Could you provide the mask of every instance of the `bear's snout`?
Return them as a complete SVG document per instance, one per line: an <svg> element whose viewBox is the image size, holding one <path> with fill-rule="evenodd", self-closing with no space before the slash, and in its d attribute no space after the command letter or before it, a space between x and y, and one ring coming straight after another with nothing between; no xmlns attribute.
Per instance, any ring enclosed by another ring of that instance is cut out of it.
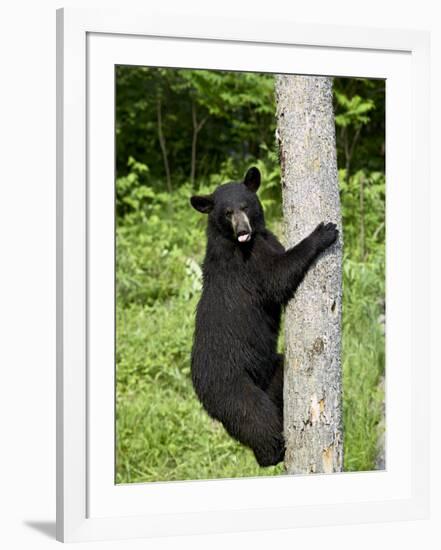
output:
<svg viewBox="0 0 441 550"><path fill-rule="evenodd" d="M248 216L243 211L239 211L235 212L232 218L232 224L234 232L236 237L239 242L248 242L251 238L252 231Z"/></svg>

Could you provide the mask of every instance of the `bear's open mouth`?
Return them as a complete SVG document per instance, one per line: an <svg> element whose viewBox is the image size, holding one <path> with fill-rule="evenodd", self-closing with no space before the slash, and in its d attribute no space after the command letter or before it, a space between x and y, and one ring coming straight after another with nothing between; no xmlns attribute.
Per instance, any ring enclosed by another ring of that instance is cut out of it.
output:
<svg viewBox="0 0 441 550"><path fill-rule="evenodd" d="M239 242L248 242L251 238L251 234L247 232L246 234L245 232L240 234L239 233L238 238L237 236Z"/></svg>

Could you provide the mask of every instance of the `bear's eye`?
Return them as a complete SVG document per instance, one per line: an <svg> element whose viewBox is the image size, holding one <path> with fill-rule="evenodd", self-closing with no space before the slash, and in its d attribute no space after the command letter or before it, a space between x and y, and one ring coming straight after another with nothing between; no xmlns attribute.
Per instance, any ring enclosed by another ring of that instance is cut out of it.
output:
<svg viewBox="0 0 441 550"><path fill-rule="evenodd" d="M249 209L247 204L242 204L240 208L242 211L247 212L248 210Z"/></svg>
<svg viewBox="0 0 441 550"><path fill-rule="evenodd" d="M225 210L225 214L227 218L230 218L232 216L233 212L233 210L229 208Z"/></svg>

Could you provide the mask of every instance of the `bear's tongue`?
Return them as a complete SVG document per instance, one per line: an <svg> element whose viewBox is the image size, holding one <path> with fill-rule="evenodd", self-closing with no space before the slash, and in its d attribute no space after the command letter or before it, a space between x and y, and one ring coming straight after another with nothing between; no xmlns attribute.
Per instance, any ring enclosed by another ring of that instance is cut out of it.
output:
<svg viewBox="0 0 441 550"><path fill-rule="evenodd" d="M250 235L251 234L247 233L238 236L238 241L241 242L245 242L249 240L250 239Z"/></svg>

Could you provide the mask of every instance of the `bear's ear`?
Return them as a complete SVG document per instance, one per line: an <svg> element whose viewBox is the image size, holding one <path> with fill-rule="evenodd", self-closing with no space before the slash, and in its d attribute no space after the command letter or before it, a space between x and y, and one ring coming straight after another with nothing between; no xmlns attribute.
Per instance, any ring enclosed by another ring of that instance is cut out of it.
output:
<svg viewBox="0 0 441 550"><path fill-rule="evenodd" d="M261 178L260 171L255 167L251 167L247 172L244 179L244 183L246 186L250 191L257 192L258 189L260 185Z"/></svg>
<svg viewBox="0 0 441 550"><path fill-rule="evenodd" d="M208 213L212 210L214 205L212 196L205 196L199 195L201 196L192 196L190 200L192 206L197 210L202 213Z"/></svg>

